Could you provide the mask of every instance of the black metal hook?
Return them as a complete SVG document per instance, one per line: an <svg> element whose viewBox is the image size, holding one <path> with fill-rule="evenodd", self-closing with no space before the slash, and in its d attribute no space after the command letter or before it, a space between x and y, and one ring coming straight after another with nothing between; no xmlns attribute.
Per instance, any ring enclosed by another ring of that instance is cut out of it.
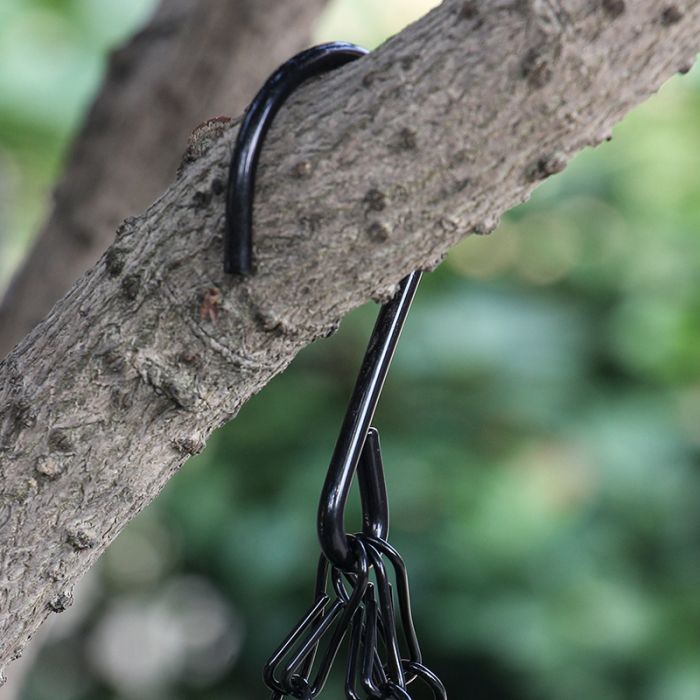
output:
<svg viewBox="0 0 700 700"><path fill-rule="evenodd" d="M350 488L368 433L371 421L401 330L421 276L421 272L413 272L401 281L397 295L382 307L373 332L330 465L319 507L318 530L323 551L333 564L350 571L354 563L344 526L344 511ZM366 54L366 49L343 42L335 42L311 48L295 56L280 67L267 81L249 106L238 135L230 168L227 196L225 254L225 271L248 275L252 268L252 214L255 172L263 141L275 115L288 96L306 80L343 65ZM384 537L386 533L380 518L374 524L366 523L376 536ZM371 506L381 506L380 499Z"/></svg>

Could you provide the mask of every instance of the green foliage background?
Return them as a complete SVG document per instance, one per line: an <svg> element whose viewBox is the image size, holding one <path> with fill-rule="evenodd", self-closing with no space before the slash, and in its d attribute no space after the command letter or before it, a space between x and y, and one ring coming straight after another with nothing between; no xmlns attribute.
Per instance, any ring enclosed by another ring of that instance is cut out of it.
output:
<svg viewBox="0 0 700 700"><path fill-rule="evenodd" d="M417 620L427 662L442 675L454 697L531 700L697 700L700 696L700 283L700 118L698 71L674 80L615 129L613 142L583 154L507 217L492 236L463 241L421 287L378 412L392 505L392 542L402 551L412 574ZM75 607L53 629L24 684L23 700L235 699L267 697L259 682L261 664L308 605L317 551L314 529L316 501L345 405L376 310L368 305L345 320L340 333L309 348L176 476L161 497L128 527L77 592ZM45 211L45 198L66 146L101 76L106 51L146 18L152 0L2 0L0 7L0 277L6 280ZM335 2L318 29L318 38L343 38L374 46L431 3Z"/></svg>

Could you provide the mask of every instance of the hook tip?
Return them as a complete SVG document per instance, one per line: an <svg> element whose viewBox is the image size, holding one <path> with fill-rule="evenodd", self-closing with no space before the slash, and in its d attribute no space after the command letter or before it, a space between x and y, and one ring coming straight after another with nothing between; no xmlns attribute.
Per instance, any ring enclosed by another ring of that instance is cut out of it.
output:
<svg viewBox="0 0 700 700"><path fill-rule="evenodd" d="M238 258L233 258L226 257L224 261L224 273L233 275L246 276L250 275L252 272L252 266L251 261Z"/></svg>

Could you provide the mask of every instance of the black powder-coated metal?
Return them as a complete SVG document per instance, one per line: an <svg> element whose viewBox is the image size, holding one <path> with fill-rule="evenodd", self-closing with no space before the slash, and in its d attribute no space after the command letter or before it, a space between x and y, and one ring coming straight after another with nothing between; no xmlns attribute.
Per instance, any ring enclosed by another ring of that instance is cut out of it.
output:
<svg viewBox="0 0 700 700"><path fill-rule="evenodd" d="M352 571L354 561L344 523L344 512L353 478L387 373L409 309L421 277L421 271L415 271L401 281L396 295L381 308L370 339L329 466L320 501L318 513L318 535L324 553L334 565L344 570Z"/></svg>
<svg viewBox="0 0 700 700"><path fill-rule="evenodd" d="M363 531L366 535L386 540L389 533L389 507L378 430L370 426L367 433L357 470L362 507Z"/></svg>
<svg viewBox="0 0 700 700"><path fill-rule="evenodd" d="M354 561L344 528L344 511L353 477L360 461L373 414L404 322L422 273L417 270L403 279L394 298L382 307L373 332L330 465L318 511L318 532L323 551L333 564L345 570L352 570ZM345 42L333 42L308 49L293 57L274 72L250 104L238 135L231 163L227 193L225 255L225 271L247 275L252 271L252 217L256 168L264 139L274 117L284 102L298 86L311 78L355 60L368 53L365 49ZM376 469L381 467L377 436L372 434L365 458L373 463L363 474L374 474L361 490L366 500L363 527L365 533L384 539L388 532L388 507L382 476L378 479Z"/></svg>
<svg viewBox="0 0 700 700"><path fill-rule="evenodd" d="M255 178L260 153L264 139L277 112L291 93L307 80L344 65L367 54L367 49L345 42L332 42L310 48L289 59L270 76L248 107L239 131L229 172L226 206L226 224L224 266L225 272L246 275L252 272L252 224Z"/></svg>

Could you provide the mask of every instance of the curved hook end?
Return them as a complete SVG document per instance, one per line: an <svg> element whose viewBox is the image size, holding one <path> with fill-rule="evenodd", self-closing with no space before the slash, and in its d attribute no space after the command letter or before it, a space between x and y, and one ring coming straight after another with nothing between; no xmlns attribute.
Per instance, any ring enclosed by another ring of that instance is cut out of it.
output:
<svg viewBox="0 0 700 700"><path fill-rule="evenodd" d="M253 273L252 256L252 235L254 182L258 159L264 138L276 113L290 94L306 80L341 66L366 54L366 49L344 42L332 42L307 49L291 58L273 73L249 105L238 133L230 166L226 207L225 250L224 271L228 274L249 275Z"/></svg>

